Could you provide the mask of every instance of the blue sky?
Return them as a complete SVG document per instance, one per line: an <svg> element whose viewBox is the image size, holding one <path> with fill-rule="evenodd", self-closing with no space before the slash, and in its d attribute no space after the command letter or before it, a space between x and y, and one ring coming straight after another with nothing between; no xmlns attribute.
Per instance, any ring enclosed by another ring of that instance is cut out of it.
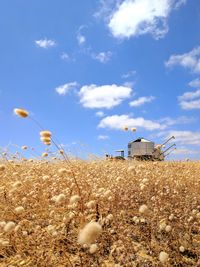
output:
<svg viewBox="0 0 200 267"><path fill-rule="evenodd" d="M172 158L199 158L200 144L200 129L199 125L200 105L200 2L193 0L86 0L82 1L48 0L1 0L0 5L0 29L1 33L0 52L0 113L1 131L0 146L4 147L9 143L34 147L40 153L44 148L39 139L38 128L29 120L20 119L13 115L13 108L20 107L27 109L33 118L40 122L44 128L50 129L60 142L75 153L91 153L102 155L106 152L114 154L114 150L128 147L127 142L141 136L159 143L163 141L173 133L176 137L176 141L178 148ZM123 126L137 127L136 133L122 131Z"/></svg>

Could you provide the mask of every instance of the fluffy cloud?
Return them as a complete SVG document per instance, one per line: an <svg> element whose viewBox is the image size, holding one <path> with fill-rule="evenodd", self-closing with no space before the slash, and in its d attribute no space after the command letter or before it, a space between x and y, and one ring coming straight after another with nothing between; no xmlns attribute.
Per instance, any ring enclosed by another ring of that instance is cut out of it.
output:
<svg viewBox="0 0 200 267"><path fill-rule="evenodd" d="M196 145L200 146L200 132L198 131L194 132L190 131L167 131L169 132L161 133L161 134L166 136L166 138L167 138L173 135L176 139L176 142L182 145Z"/></svg>
<svg viewBox="0 0 200 267"><path fill-rule="evenodd" d="M97 60L102 63L106 63L111 59L112 53L113 52L108 51L106 52L101 52L97 54L92 54L92 58L96 59Z"/></svg>
<svg viewBox="0 0 200 267"><path fill-rule="evenodd" d="M179 55L171 55L169 59L165 64L166 67L170 67L173 66L178 65L191 70L192 72L196 73L200 73L200 46L199 46L190 51L190 52Z"/></svg>
<svg viewBox="0 0 200 267"><path fill-rule="evenodd" d="M82 107L91 108L105 108L109 109L118 105L124 100L130 97L131 95L132 89L128 87L122 86L118 86L114 84L112 85L106 85L98 86L94 84L90 85L86 85L81 88L79 93L80 101L80 103L84 106Z"/></svg>
<svg viewBox="0 0 200 267"><path fill-rule="evenodd" d="M60 95L65 95L71 90L77 87L78 85L78 83L76 82L70 82L72 83L67 83L56 88L55 89L56 92Z"/></svg>
<svg viewBox="0 0 200 267"><path fill-rule="evenodd" d="M126 0L122 1L117 1L117 9L115 10L110 18L108 25L114 37L123 38L128 38L132 36L136 36L148 33L152 34L156 39L163 37L168 31L167 19L170 13L174 9L176 9L182 5L187 1L185 0L178 0L180 1L172 0Z"/></svg>
<svg viewBox="0 0 200 267"><path fill-rule="evenodd" d="M178 97L179 103L182 109L188 110L195 109L200 109L200 90L195 90L197 91L190 92L186 92L181 96Z"/></svg>
<svg viewBox="0 0 200 267"><path fill-rule="evenodd" d="M143 128L147 130L156 130L165 128L160 124L160 123L149 120L147 120L141 117L135 118L128 115L115 115L111 116L108 116L102 119L99 124L98 127L101 128L107 128L112 129L121 130L126 126L131 128L132 127L136 127Z"/></svg>
<svg viewBox="0 0 200 267"><path fill-rule="evenodd" d="M35 43L37 47L38 45L38 47L46 49L52 47L56 46L56 42L53 40L48 39L50 40L47 39L39 39L41 40L36 40Z"/></svg>
<svg viewBox="0 0 200 267"><path fill-rule="evenodd" d="M200 79L196 78L198 79L195 79L188 83L190 84L187 84L191 87L198 88L199 87L200 89Z"/></svg>
<svg viewBox="0 0 200 267"><path fill-rule="evenodd" d="M132 107L138 107L145 104L146 103L152 102L155 98L156 97L150 96L148 97L139 97L139 98L135 100L130 102L129 105Z"/></svg>

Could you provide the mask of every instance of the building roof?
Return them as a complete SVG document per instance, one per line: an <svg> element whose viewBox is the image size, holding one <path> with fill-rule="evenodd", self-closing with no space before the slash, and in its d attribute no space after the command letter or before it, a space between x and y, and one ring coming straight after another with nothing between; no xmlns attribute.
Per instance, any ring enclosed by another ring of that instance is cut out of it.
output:
<svg viewBox="0 0 200 267"><path fill-rule="evenodd" d="M133 141L129 142L130 143L140 142L147 143L152 143L152 142L148 140L141 137L142 138L139 138Z"/></svg>

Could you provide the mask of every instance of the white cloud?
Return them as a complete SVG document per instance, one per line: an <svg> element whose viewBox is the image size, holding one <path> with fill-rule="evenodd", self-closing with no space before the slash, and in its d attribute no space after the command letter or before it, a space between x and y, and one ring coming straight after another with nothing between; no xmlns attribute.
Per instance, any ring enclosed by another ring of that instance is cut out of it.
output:
<svg viewBox="0 0 200 267"><path fill-rule="evenodd" d="M122 75L123 80L124 79L127 79L136 75L137 72L134 70L132 70Z"/></svg>
<svg viewBox="0 0 200 267"><path fill-rule="evenodd" d="M200 109L200 99L196 99L198 100L186 101L181 101L180 104L181 108L185 110Z"/></svg>
<svg viewBox="0 0 200 267"><path fill-rule="evenodd" d="M196 145L200 146L200 132L198 131L194 132L190 131L170 131L161 133L163 135L167 138L173 135L174 137L175 135L175 141L180 144L183 145Z"/></svg>
<svg viewBox="0 0 200 267"><path fill-rule="evenodd" d="M175 119L168 117L166 117L159 120L159 122L163 125L164 123L165 127L167 127L180 124L188 124L193 123L197 121L197 119L193 117L181 116L180 117L174 118Z"/></svg>
<svg viewBox="0 0 200 267"><path fill-rule="evenodd" d="M140 97L137 99L130 102L129 105L132 107L138 107L145 104L145 103L149 103L153 101L155 98L156 97L150 96L148 97Z"/></svg>
<svg viewBox="0 0 200 267"><path fill-rule="evenodd" d="M105 140L109 139L109 136L105 135L99 135L98 138L98 140Z"/></svg>
<svg viewBox="0 0 200 267"><path fill-rule="evenodd" d="M111 59L112 53L113 52L108 51L106 52L101 52L97 54L94 54L93 52L92 57L102 63L106 63Z"/></svg>
<svg viewBox="0 0 200 267"><path fill-rule="evenodd" d="M147 130L157 130L164 129L164 128L160 123L149 120L147 120L142 117L135 118L128 115L115 115L111 116L108 116L102 119L99 124L98 127L101 128L107 128L112 129L121 130L126 126L131 128L132 127L136 127L143 128Z"/></svg>
<svg viewBox="0 0 200 267"><path fill-rule="evenodd" d="M56 42L54 40L50 40L49 38L49 40L45 38L45 39L36 40L35 43L38 47L46 49L52 47L56 46Z"/></svg>
<svg viewBox="0 0 200 267"><path fill-rule="evenodd" d="M198 88L199 87L200 89L200 79L198 78L196 79L195 79L188 83L190 84L187 84L191 87Z"/></svg>
<svg viewBox="0 0 200 267"><path fill-rule="evenodd" d="M94 84L90 85L86 85L82 87L79 93L80 101L80 102L84 107L89 108L105 108L109 109L121 104L122 101L130 97L131 95L132 89L128 87L120 86L114 85L116 84L110 85L106 85L98 86Z"/></svg>
<svg viewBox="0 0 200 267"><path fill-rule="evenodd" d="M69 82L71 83L67 83L56 88L55 89L56 92L60 95L65 95L71 90L77 87L78 85L78 83L76 82Z"/></svg>
<svg viewBox="0 0 200 267"><path fill-rule="evenodd" d="M78 34L77 37L78 43L81 45L85 43L86 41L86 37L80 34Z"/></svg>
<svg viewBox="0 0 200 267"><path fill-rule="evenodd" d="M110 18L108 25L114 37L123 38L129 38L132 36L136 36L148 33L152 34L156 39L163 37L168 31L167 19L171 11L179 7L187 1L185 0L178 0L180 1L172 0L126 0L118 2L117 8L114 12Z"/></svg>
<svg viewBox="0 0 200 267"><path fill-rule="evenodd" d="M179 102L179 106L180 105L182 109L188 110L195 109L200 109L200 90L195 90L197 91L190 92L186 92L181 96L178 97Z"/></svg>
<svg viewBox="0 0 200 267"><path fill-rule="evenodd" d="M94 17L97 18L105 18L103 19L107 18L112 11L112 10L115 6L117 1L118 2L120 1L118 0L99 0L99 5L100 3L99 7L100 6L98 11L96 13L95 11Z"/></svg>
<svg viewBox="0 0 200 267"><path fill-rule="evenodd" d="M168 67L169 67L173 66L178 65L191 70L192 72L196 73L200 73L200 46L199 46L190 51L190 52L179 55L174 55L170 56L169 60L166 63L165 61L165 66Z"/></svg>
<svg viewBox="0 0 200 267"><path fill-rule="evenodd" d="M70 59L69 55L67 53L63 52L60 57L61 57L62 60L66 60L66 61Z"/></svg>
<svg viewBox="0 0 200 267"><path fill-rule="evenodd" d="M185 146L181 147L178 147L173 153L177 155L194 155L199 153L200 152L184 147Z"/></svg>
<svg viewBox="0 0 200 267"><path fill-rule="evenodd" d="M102 117L105 116L105 115L103 111L99 111L94 114L98 117Z"/></svg>
<svg viewBox="0 0 200 267"><path fill-rule="evenodd" d="M87 27L85 25L81 25L83 26L80 26L77 32L76 38L77 38L79 45L83 45L86 41L86 37L83 35L82 30Z"/></svg>

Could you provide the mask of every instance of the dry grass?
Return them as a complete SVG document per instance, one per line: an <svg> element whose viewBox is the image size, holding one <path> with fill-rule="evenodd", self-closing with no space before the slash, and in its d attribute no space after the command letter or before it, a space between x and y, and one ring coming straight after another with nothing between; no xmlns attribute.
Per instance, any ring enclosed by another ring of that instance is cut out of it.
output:
<svg viewBox="0 0 200 267"><path fill-rule="evenodd" d="M81 161L71 161L71 166L62 160L53 160L49 162L43 160L39 161L1 162L0 171L0 267L29 266L48 267L81 266L117 266L200 266L200 162L165 162L155 163L100 161L87 162ZM92 220L98 222L103 228L92 246L78 243L78 237L84 226ZM169 256L166 262L161 263L160 258L165 259L165 255ZM73 165L73 172L70 170ZM8 222L13 222L9 226ZM161 252L166 252L159 256Z"/></svg>

